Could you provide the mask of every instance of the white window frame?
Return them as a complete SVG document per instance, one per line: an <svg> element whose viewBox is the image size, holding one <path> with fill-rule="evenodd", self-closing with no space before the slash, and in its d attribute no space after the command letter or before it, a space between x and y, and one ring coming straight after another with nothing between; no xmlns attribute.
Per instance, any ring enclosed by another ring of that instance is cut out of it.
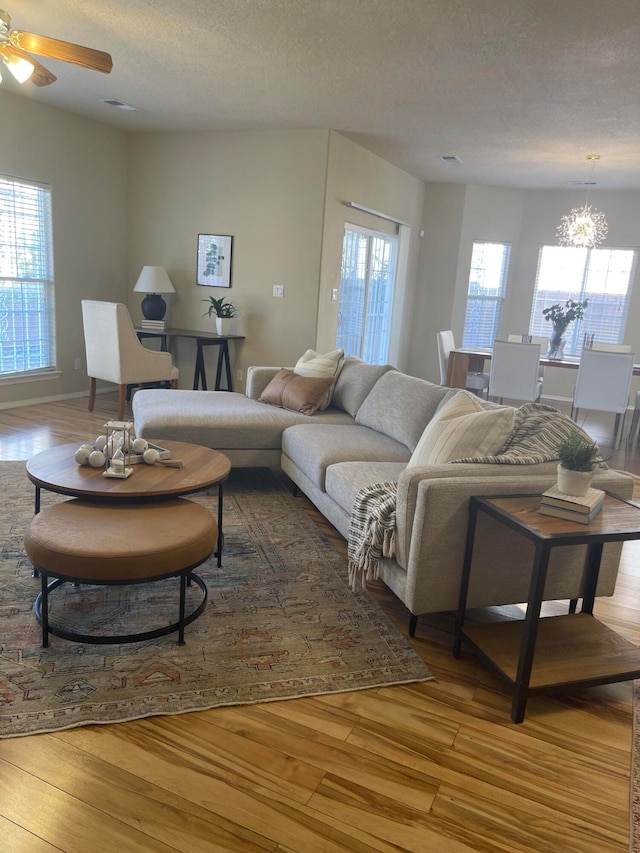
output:
<svg viewBox="0 0 640 853"><path fill-rule="evenodd" d="M56 371L56 358L54 286L51 200L51 189L48 185L0 174L0 381L16 381Z"/></svg>
<svg viewBox="0 0 640 853"><path fill-rule="evenodd" d="M583 319L570 324L565 331L565 355L579 356L585 337L593 335L596 342L623 344L639 250L632 248L604 248L592 249L544 245L540 248L530 323L530 334L550 337L552 330L551 324L542 317L542 309L557 303L563 304L570 299L577 301L590 300Z"/></svg>
<svg viewBox="0 0 640 853"><path fill-rule="evenodd" d="M473 240L462 345L476 347L491 347L499 332L506 289L510 261L511 243L493 241Z"/></svg>

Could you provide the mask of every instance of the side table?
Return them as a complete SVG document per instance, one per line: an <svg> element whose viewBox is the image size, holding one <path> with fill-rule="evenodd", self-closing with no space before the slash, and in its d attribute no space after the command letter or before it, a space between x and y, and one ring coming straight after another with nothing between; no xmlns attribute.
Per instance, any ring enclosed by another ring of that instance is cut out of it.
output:
<svg viewBox="0 0 640 853"><path fill-rule="evenodd" d="M604 543L640 539L640 505L606 494L602 511L587 526L539 514L540 495L471 497L465 554L453 650L454 657L459 658L462 641L468 642L485 662L499 673L513 689L511 719L516 723L523 722L529 691L568 685L595 685L640 678L640 649L592 616ZM465 614L478 512L485 513L531 541L535 545L525 619L481 625L465 625ZM582 606L580 613L540 618L540 614L551 549L556 547L587 544Z"/></svg>
<svg viewBox="0 0 640 853"><path fill-rule="evenodd" d="M136 333L141 341L145 338L161 338L161 351L167 351L167 337L178 337L194 339L196 343L196 356L193 385L193 390L198 390L199 386L203 390L207 390L207 383L204 358L204 346L218 346L218 354L215 384L215 390L224 390L233 391L233 384L228 341L233 340L244 340L244 336L238 335L217 335L216 333L170 328L160 331L136 328ZM225 373L226 388L221 388L223 369Z"/></svg>

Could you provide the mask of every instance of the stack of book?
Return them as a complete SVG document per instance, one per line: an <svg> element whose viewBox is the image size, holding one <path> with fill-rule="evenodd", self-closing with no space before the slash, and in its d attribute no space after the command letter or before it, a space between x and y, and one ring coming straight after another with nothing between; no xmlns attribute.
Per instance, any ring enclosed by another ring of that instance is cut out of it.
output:
<svg viewBox="0 0 640 853"><path fill-rule="evenodd" d="M166 330L166 324L165 320L150 320L143 318L141 322L141 328L148 331L155 331L162 332Z"/></svg>
<svg viewBox="0 0 640 853"><path fill-rule="evenodd" d="M601 511L605 494L601 489L590 488L584 496L575 496L562 493L555 485L542 494L539 512L543 514L587 525Z"/></svg>

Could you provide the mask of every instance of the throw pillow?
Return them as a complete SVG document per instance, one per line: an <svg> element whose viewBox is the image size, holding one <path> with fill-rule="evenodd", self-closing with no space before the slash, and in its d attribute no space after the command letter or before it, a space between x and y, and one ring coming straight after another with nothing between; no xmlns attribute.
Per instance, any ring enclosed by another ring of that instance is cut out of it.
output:
<svg viewBox="0 0 640 853"><path fill-rule="evenodd" d="M283 367L274 377L264 390L259 398L260 401L307 415L313 415L332 384L332 379L300 376Z"/></svg>
<svg viewBox="0 0 640 853"><path fill-rule="evenodd" d="M427 466L445 463L471 456L490 455L498 453L506 443L514 428L515 408L505 407L486 410L476 396L465 391L461 391L445 404L434 416L425 429L412 455L407 467Z"/></svg>
<svg viewBox="0 0 640 853"><path fill-rule="evenodd" d="M331 379L331 385L317 409L326 409L330 403L334 385L344 363L344 349L339 349L325 354L321 354L309 349L299 358L292 371L301 376Z"/></svg>

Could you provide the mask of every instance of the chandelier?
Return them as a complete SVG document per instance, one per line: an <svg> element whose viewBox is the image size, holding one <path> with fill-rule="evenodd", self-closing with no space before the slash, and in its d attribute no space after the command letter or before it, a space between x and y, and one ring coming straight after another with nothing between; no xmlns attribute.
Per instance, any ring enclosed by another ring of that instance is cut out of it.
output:
<svg viewBox="0 0 640 853"><path fill-rule="evenodd" d="M580 248L597 248L606 238L608 231L608 226L604 214L588 204L593 172L600 155L594 154L587 156L587 160L592 162L591 175L589 179L585 204L581 207L572 209L569 214L562 217L560 224L556 230L559 245Z"/></svg>

